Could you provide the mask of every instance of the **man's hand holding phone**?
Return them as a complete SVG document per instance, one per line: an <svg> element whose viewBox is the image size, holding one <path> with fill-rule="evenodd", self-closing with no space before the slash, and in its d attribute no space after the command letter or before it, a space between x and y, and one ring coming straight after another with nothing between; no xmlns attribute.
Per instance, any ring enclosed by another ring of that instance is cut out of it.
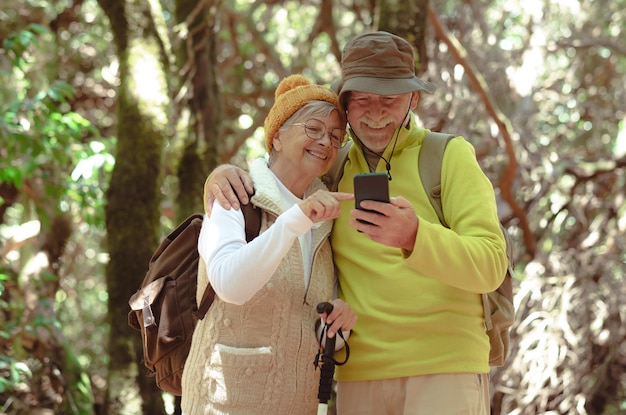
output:
<svg viewBox="0 0 626 415"><path fill-rule="evenodd" d="M409 252L413 250L419 222L411 204L401 196L389 198L388 178L386 173L365 173L354 176L354 187L355 209L351 211L351 216L355 219L350 222L351 226L374 241L389 246L401 248Z"/></svg>
<svg viewBox="0 0 626 415"><path fill-rule="evenodd" d="M355 209L369 213L365 217L356 219L363 223L371 225L375 224L371 219L377 217L371 215L380 215L379 209L376 209L376 205L371 206L368 201L372 201L382 203L389 203L389 195L388 178L385 173L373 172L375 173L364 173L355 175L354 180Z"/></svg>

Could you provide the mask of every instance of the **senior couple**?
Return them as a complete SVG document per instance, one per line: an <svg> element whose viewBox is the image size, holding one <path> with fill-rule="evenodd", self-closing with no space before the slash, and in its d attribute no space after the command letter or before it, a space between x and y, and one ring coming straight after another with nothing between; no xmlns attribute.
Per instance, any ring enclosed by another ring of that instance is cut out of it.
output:
<svg viewBox="0 0 626 415"><path fill-rule="evenodd" d="M480 293L496 290L504 278L506 266L505 242L499 227L493 187L477 163L473 147L461 137L453 138L446 150L441 173L443 211L451 228L442 227L418 176L417 160L427 130L419 126L412 110L416 108L421 91L432 93L435 86L415 76L413 47L404 39L386 32L366 32L346 44L341 59L342 78L335 91L313 83L299 74L282 79L275 93L275 101L265 121L266 147L270 157L252 162L249 173L225 164L212 173L205 185L206 216L198 244L202 264L199 276L211 283L218 295L204 320L198 323L183 375L182 409L185 414L316 414L319 372L312 363L319 346L313 326L320 316L330 325L329 334L349 333L350 359L336 369L337 393L336 410L339 415L386 414L489 414L489 341L486 334ZM361 210L354 209L353 176L364 172L386 172L389 177L390 203L364 201ZM261 210L260 235L246 244L244 218L239 206L250 202ZM324 183L319 179L331 169L347 139L352 140L338 183ZM316 313L315 304L329 300L335 305L330 315Z"/></svg>

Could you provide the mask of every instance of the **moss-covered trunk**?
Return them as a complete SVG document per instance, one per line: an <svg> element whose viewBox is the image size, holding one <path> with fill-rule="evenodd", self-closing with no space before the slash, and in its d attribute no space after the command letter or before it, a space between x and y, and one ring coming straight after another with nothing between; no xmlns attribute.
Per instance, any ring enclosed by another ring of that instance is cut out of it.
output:
<svg viewBox="0 0 626 415"><path fill-rule="evenodd" d="M185 40L186 46L179 50L180 67L188 68L186 81L190 86L190 92L187 96L187 103L191 116L191 120L184 152L178 167L179 193L177 200L176 221L180 222L191 213L201 211L203 206L202 197L204 181L209 172L217 166L220 139L222 107L219 92L216 70L217 65L216 58L216 20L221 4L221 0L206 0L201 5L195 0L177 0L176 5L177 22L188 22L188 36Z"/></svg>
<svg viewBox="0 0 626 415"><path fill-rule="evenodd" d="M110 20L118 55L120 80L117 99L117 137L116 162L107 193L106 213L107 247L110 257L106 272L109 296L108 311L111 328L109 343L110 354L107 414L136 414L140 403L144 414L159 414L164 412L161 396L152 379L145 376L145 369L140 365L141 345L139 334L127 325L128 299L138 288L145 274L150 257L158 242L161 197L159 188L162 152L170 115L165 59L165 52L156 30L154 16L159 16L161 11L149 9L151 3L141 0L98 0ZM136 389L136 384L140 384L140 396Z"/></svg>
<svg viewBox="0 0 626 415"><path fill-rule="evenodd" d="M404 38L412 44L416 51L416 68L418 73L423 73L426 69L427 64L426 43L426 29L429 0L416 0L412 1L396 0L381 0L379 4L378 12L375 18L378 30L388 31Z"/></svg>

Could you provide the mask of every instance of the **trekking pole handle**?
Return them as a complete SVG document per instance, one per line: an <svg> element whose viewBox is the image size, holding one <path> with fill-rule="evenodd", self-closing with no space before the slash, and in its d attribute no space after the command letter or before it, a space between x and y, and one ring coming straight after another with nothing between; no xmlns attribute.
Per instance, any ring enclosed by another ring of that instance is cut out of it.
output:
<svg viewBox="0 0 626 415"><path fill-rule="evenodd" d="M326 336L325 340L324 355L331 358L333 357L335 350L336 337L330 338ZM325 312L327 316L333 311L333 305L329 302L322 302L317 305L317 311L319 315Z"/></svg>
<svg viewBox="0 0 626 415"><path fill-rule="evenodd" d="M333 310L333 305L329 302L322 302L317 305L317 310L318 314L321 314L325 312L327 315L328 316Z"/></svg>

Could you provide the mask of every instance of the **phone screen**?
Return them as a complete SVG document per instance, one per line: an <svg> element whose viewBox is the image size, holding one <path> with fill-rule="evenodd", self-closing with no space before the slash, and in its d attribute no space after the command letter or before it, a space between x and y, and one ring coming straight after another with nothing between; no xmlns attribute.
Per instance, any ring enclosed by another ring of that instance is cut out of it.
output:
<svg viewBox="0 0 626 415"><path fill-rule="evenodd" d="M371 200L389 203L389 198L388 177L386 173L380 172L375 172L373 173L362 173L354 176L354 184L355 206L357 209L361 209L360 204L362 200Z"/></svg>

